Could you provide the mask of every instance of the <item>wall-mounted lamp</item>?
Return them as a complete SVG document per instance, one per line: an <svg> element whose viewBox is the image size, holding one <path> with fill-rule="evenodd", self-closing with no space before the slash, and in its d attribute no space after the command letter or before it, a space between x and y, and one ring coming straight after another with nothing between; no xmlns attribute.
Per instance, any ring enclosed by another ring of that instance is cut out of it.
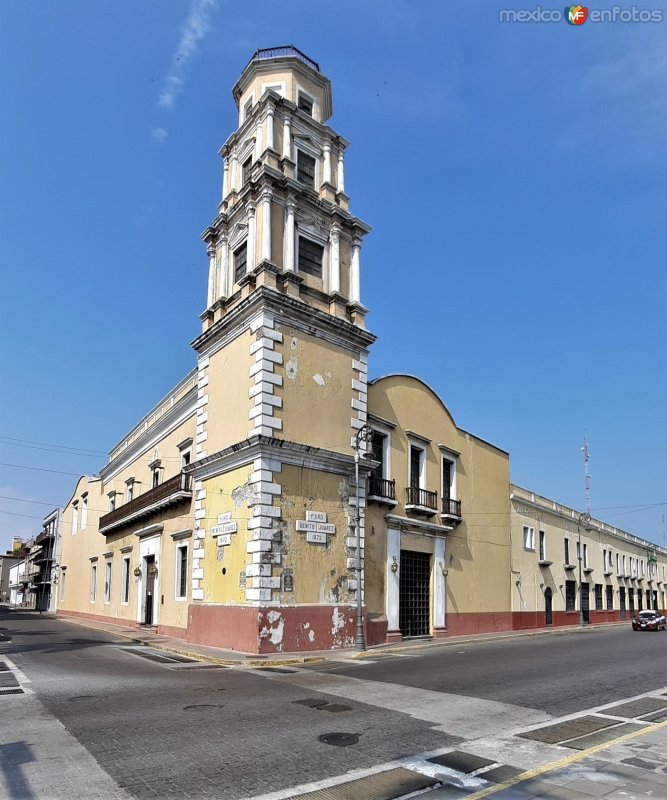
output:
<svg viewBox="0 0 667 800"><path fill-rule="evenodd" d="M444 562L441 561L439 564L441 571L443 576L446 576L448 573L448 571L444 563Z"/></svg>
<svg viewBox="0 0 667 800"><path fill-rule="evenodd" d="M395 573L399 570L399 565L396 556L394 556L391 565L391 571Z"/></svg>
<svg viewBox="0 0 667 800"><path fill-rule="evenodd" d="M519 579L515 581L515 584L518 588L521 584L521 580Z"/></svg>
<svg viewBox="0 0 667 800"><path fill-rule="evenodd" d="M148 570L147 571L149 575L153 576L157 575L158 571L158 568L156 564L153 563L148 566Z"/></svg>
<svg viewBox="0 0 667 800"><path fill-rule="evenodd" d="M134 576L136 577L140 577L142 573L141 568L140 566L137 566L133 571Z"/></svg>

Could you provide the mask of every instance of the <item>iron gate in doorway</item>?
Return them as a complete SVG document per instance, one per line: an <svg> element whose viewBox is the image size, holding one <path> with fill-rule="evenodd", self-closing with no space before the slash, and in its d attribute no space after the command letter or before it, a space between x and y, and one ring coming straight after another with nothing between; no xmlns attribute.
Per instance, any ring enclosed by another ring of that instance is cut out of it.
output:
<svg viewBox="0 0 667 800"><path fill-rule="evenodd" d="M403 637L422 636L430 635L430 566L431 554L405 550L400 551L399 610L399 627Z"/></svg>

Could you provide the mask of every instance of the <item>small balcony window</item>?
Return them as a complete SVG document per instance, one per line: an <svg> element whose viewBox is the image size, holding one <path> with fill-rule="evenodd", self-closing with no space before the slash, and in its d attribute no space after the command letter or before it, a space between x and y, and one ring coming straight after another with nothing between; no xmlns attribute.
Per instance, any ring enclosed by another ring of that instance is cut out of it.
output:
<svg viewBox="0 0 667 800"><path fill-rule="evenodd" d="M298 96L297 107L309 115L313 117L313 99L303 92L299 90Z"/></svg>

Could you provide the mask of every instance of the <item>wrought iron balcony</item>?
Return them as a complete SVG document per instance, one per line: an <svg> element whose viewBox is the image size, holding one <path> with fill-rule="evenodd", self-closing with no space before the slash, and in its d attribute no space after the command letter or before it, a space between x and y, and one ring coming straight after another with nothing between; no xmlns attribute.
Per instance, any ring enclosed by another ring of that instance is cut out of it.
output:
<svg viewBox="0 0 667 800"><path fill-rule="evenodd" d="M424 489L413 487L406 487L407 500L405 508L414 512L432 515L437 512L437 493Z"/></svg>
<svg viewBox="0 0 667 800"><path fill-rule="evenodd" d="M446 497L442 497L442 507L441 516L447 520L459 522L462 520L461 507L461 502L462 501Z"/></svg>
<svg viewBox="0 0 667 800"><path fill-rule="evenodd" d="M395 485L395 481L390 479L385 479L370 475L368 480L367 491L368 501L373 502L384 503L392 505L396 505Z"/></svg>
<svg viewBox="0 0 667 800"><path fill-rule="evenodd" d="M139 518L149 515L162 508L191 499L192 495L191 482L191 477L183 472L179 474L150 490L136 497L101 517L99 523L99 531L104 534Z"/></svg>

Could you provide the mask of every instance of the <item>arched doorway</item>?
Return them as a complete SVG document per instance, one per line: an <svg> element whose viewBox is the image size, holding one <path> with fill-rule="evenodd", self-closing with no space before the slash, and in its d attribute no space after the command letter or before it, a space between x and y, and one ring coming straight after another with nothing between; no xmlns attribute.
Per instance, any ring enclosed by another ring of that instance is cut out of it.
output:
<svg viewBox="0 0 667 800"><path fill-rule="evenodd" d="M545 625L553 625L552 600L552 591L550 587L547 587L544 592L545 608Z"/></svg>

